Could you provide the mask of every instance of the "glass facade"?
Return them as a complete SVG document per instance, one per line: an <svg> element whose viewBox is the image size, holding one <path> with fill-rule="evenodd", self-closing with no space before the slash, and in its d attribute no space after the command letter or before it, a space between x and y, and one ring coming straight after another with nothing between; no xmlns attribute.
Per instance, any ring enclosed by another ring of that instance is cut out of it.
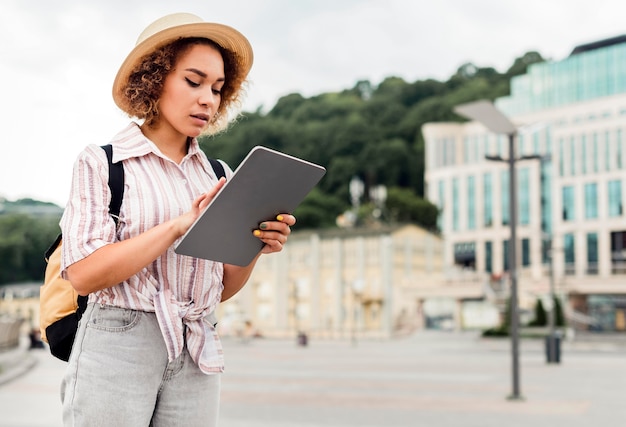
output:
<svg viewBox="0 0 626 427"><path fill-rule="evenodd" d="M509 225L510 211L509 185L509 171L505 170L500 173L501 191L501 199L502 225Z"/></svg>
<svg viewBox="0 0 626 427"><path fill-rule="evenodd" d="M521 240L522 246L522 266L526 267L530 265L530 241L527 237Z"/></svg>
<svg viewBox="0 0 626 427"><path fill-rule="evenodd" d="M594 219L598 218L598 206L597 183L587 183L584 187L585 216L586 219Z"/></svg>
<svg viewBox="0 0 626 427"><path fill-rule="evenodd" d="M566 186L562 188L562 219L565 221L570 221L575 219L575 211L574 190L574 186Z"/></svg>
<svg viewBox="0 0 626 427"><path fill-rule="evenodd" d="M583 175L587 173L587 142L586 135L583 134L581 138L581 174L584 174Z"/></svg>
<svg viewBox="0 0 626 427"><path fill-rule="evenodd" d="M518 202L519 216L518 223L522 225L528 225L530 222L530 172L528 168L523 168L518 170Z"/></svg>
<svg viewBox="0 0 626 427"><path fill-rule="evenodd" d="M605 169L606 171L610 171L612 167L611 156L611 151L612 153L611 146L610 133L606 130L604 137L604 157Z"/></svg>
<svg viewBox="0 0 626 427"><path fill-rule="evenodd" d="M609 217L618 217L622 215L622 188L620 180L613 180L608 182L608 204L609 202L608 211Z"/></svg>
<svg viewBox="0 0 626 427"><path fill-rule="evenodd" d="M485 227L491 227L493 224L493 198L492 177L492 173L485 173L483 176L483 219Z"/></svg>
<svg viewBox="0 0 626 427"><path fill-rule="evenodd" d="M576 153L576 141L575 137L572 136L570 139L569 150L569 176L574 176L577 172L577 166L576 162L577 158Z"/></svg>
<svg viewBox="0 0 626 427"><path fill-rule="evenodd" d="M476 194L475 187L475 176L469 176L467 183L467 211L467 228L471 230L476 229L476 217L475 198Z"/></svg>
<svg viewBox="0 0 626 427"><path fill-rule="evenodd" d="M626 75L623 71L626 67L626 44L622 43L587 52L571 55L563 60L556 62L547 62L530 65L526 74L511 78L511 96L496 99L496 106L506 114L512 116L565 105L626 92Z"/></svg>
<svg viewBox="0 0 626 427"><path fill-rule="evenodd" d="M559 175L564 177L565 173L565 143L564 139L560 138L559 141Z"/></svg>
<svg viewBox="0 0 626 427"><path fill-rule="evenodd" d="M552 162L549 160L541 162L541 174L540 178L541 192L541 229L544 234L549 235L552 233Z"/></svg>
<svg viewBox="0 0 626 427"><path fill-rule="evenodd" d="M598 274L598 237L597 233L587 233L587 274Z"/></svg>
<svg viewBox="0 0 626 427"><path fill-rule="evenodd" d="M575 243L574 234L570 233L564 235L564 244L565 266L565 274L571 275L575 273Z"/></svg>
<svg viewBox="0 0 626 427"><path fill-rule="evenodd" d="M593 171L594 173L598 173L600 168L599 163L599 147L598 136L597 132L594 132L593 135L593 148L592 146L593 152L592 156L593 164Z"/></svg>
<svg viewBox="0 0 626 427"><path fill-rule="evenodd" d="M619 129L616 132L616 168L620 171L623 167L623 156L622 135L622 131L623 130Z"/></svg>
<svg viewBox="0 0 626 427"><path fill-rule="evenodd" d="M493 273L492 260L492 243L491 241L487 241L486 243L485 241L485 271L489 273Z"/></svg>

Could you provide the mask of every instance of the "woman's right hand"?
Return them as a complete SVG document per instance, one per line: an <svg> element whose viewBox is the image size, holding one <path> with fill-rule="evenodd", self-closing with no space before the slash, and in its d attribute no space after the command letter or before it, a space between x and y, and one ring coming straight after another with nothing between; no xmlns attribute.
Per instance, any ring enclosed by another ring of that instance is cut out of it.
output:
<svg viewBox="0 0 626 427"><path fill-rule="evenodd" d="M189 211L178 217L173 220L177 231L180 236L184 235L192 224L194 223L200 214L208 205L212 201L215 196L226 183L226 180L223 176L214 187L194 200L192 207Z"/></svg>

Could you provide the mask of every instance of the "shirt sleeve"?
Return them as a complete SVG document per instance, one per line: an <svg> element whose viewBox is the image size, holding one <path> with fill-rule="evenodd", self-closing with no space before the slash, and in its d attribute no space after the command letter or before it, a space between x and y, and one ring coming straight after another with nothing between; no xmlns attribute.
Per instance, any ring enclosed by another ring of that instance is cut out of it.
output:
<svg viewBox="0 0 626 427"><path fill-rule="evenodd" d="M81 152L74 164L69 199L60 223L63 240L62 244L61 273L62 277L66 278L66 270L68 266L83 259L98 249L108 244L115 242L116 230L115 222L108 212L111 195L108 185L108 162L104 150L96 145L90 145Z"/></svg>

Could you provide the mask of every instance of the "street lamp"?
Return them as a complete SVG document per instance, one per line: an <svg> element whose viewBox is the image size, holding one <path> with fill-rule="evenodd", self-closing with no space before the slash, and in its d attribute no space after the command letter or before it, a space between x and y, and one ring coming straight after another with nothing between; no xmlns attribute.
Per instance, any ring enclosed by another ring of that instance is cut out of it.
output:
<svg viewBox="0 0 626 427"><path fill-rule="evenodd" d="M515 141L518 129L506 116L495 107L491 101L481 100L475 102L459 105L454 108L454 112L466 118L480 122L493 133L507 135L509 148L509 159L505 160L499 156L487 156L487 160L506 161L509 167L510 219L509 262L511 285L510 307L511 311L511 342L512 364L512 393L509 397L512 401L521 399L519 378L520 374L519 353L519 309L518 304L516 243L517 243L516 229L517 223L517 191L515 167Z"/></svg>
<svg viewBox="0 0 626 427"><path fill-rule="evenodd" d="M351 180L349 184L349 191L351 200L352 208L352 221L351 225L354 226L358 223L358 213L360 205L360 198L363 196L365 187L363 182L359 177L354 176Z"/></svg>

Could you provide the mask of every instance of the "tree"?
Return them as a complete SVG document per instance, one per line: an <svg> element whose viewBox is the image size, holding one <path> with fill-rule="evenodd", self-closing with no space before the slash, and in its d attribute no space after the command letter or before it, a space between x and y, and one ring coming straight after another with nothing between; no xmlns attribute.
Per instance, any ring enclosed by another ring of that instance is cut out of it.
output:
<svg viewBox="0 0 626 427"><path fill-rule="evenodd" d="M536 63L540 63L545 61L543 57L538 52L534 51L529 51L522 56L515 59L514 63L507 71L505 75L508 81L512 77L526 73L529 66Z"/></svg>
<svg viewBox="0 0 626 427"><path fill-rule="evenodd" d="M461 65L447 81L442 82L431 79L408 82L397 76L387 77L376 86L367 80L357 81L352 88L330 93L323 93L307 98L298 93L291 93L281 98L266 115L259 111L244 114L228 131L215 136L201 138L201 148L211 157L223 159L234 169L254 145L262 145L326 166L327 173L317 187L323 196L342 205L349 203L348 184L352 177L359 176L368 188L379 184L408 191L397 199L391 194L391 220L417 222L431 229L436 220L436 209L423 199L421 208L412 198L424 198L424 140L420 129L426 122L463 121L453 111L454 105L479 99L494 99L508 94L510 77L524 72L529 65L544 60L537 52L529 52L516 60L506 74L498 73L493 67L482 67L470 62ZM307 217L306 224L333 224L337 213L335 208L326 210L327 218L319 218L325 213L315 195L314 202L299 211ZM364 204L368 203L366 190Z"/></svg>
<svg viewBox="0 0 626 427"><path fill-rule="evenodd" d="M438 208L431 203L419 197L412 190L396 187L388 188L386 206L389 218L394 222L399 223L415 223L429 230L436 230L438 213Z"/></svg>
<svg viewBox="0 0 626 427"><path fill-rule="evenodd" d="M336 225L335 219L346 209L346 204L337 198L324 195L322 191L318 188L314 188L305 199L299 207L295 210L294 214L297 219L297 223L295 227L298 229L330 228Z"/></svg>
<svg viewBox="0 0 626 427"><path fill-rule="evenodd" d="M560 299L556 296L554 296L553 299L555 314L555 326L560 327L562 327L566 325L566 321Z"/></svg>
<svg viewBox="0 0 626 427"><path fill-rule="evenodd" d="M538 327L547 325L547 313L540 298L538 298L535 304L535 315L533 320L529 324L529 326L533 326Z"/></svg>
<svg viewBox="0 0 626 427"><path fill-rule="evenodd" d="M26 214L9 214L0 216L0 284L27 281L37 281L43 279L45 268L44 252L54 240L59 231L58 222L58 217L52 216L33 216Z"/></svg>

